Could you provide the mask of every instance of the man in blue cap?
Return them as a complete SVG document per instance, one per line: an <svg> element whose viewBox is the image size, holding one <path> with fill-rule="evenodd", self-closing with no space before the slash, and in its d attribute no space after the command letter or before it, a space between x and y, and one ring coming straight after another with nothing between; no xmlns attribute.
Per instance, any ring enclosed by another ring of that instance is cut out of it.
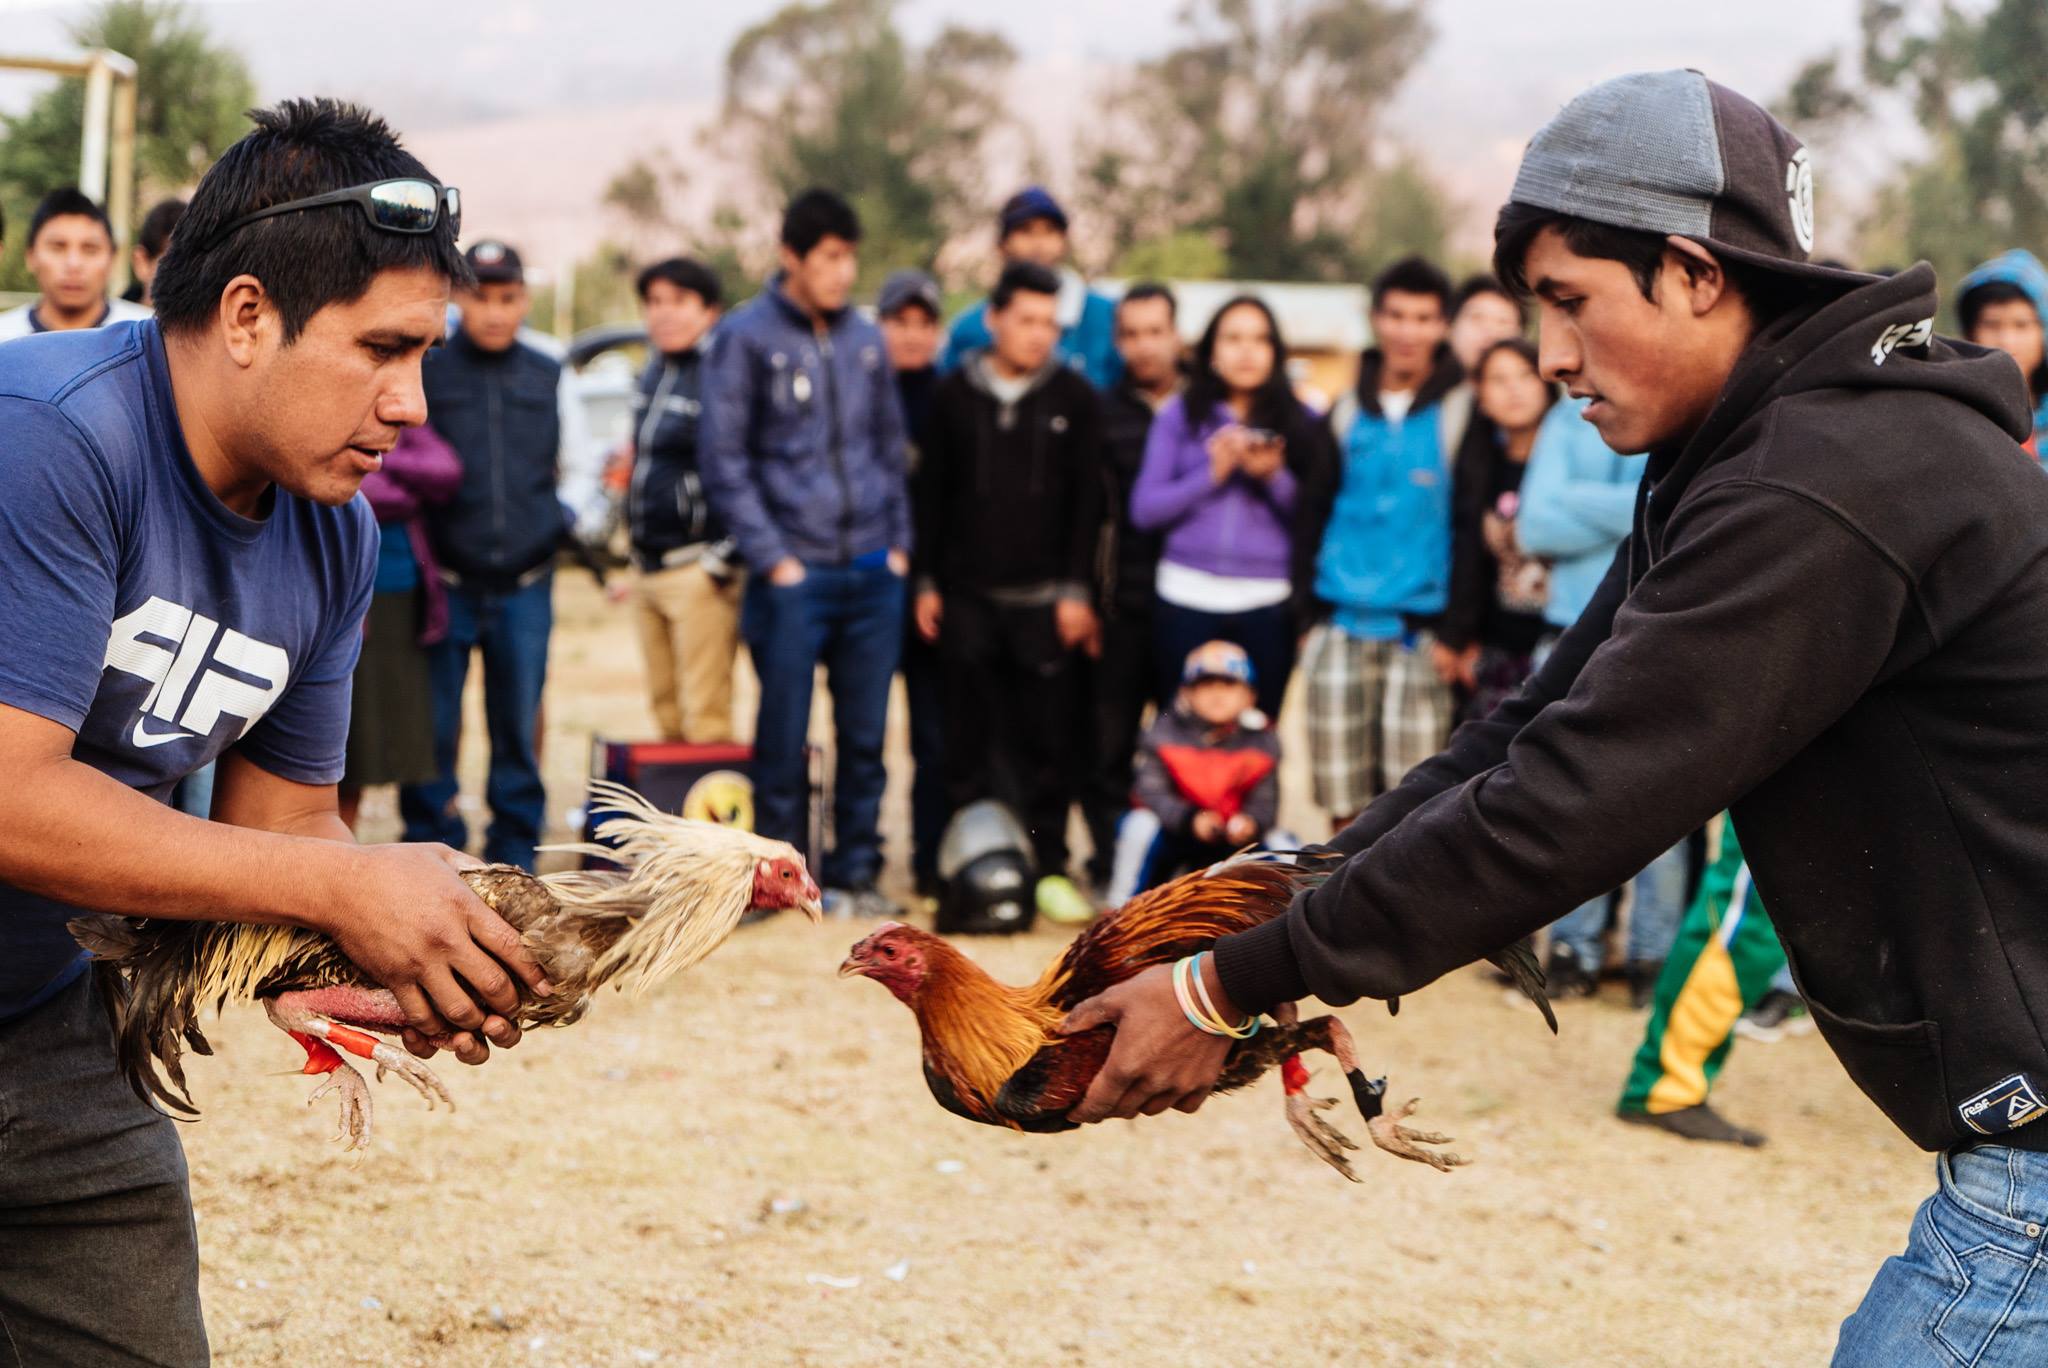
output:
<svg viewBox="0 0 2048 1368"><path fill-rule="evenodd" d="M1061 285L1055 313L1061 329L1057 352L1063 361L1086 376L1099 390L1111 386L1123 369L1115 344L1115 302L1089 288L1085 280L1066 264L1069 251L1068 217L1049 191L1034 184L1009 197L999 213L998 247L1005 262L1027 261L1057 272ZM953 322L939 366L941 373L954 371L970 353L987 348L991 342L984 301L971 307Z"/></svg>
<svg viewBox="0 0 2048 1368"><path fill-rule="evenodd" d="M1816 1024L1852 1079L1910 1141L1937 1155L1937 1187L1839 1334L1837 1366L2048 1363L2048 1124L2048 945L2040 906L2048 856L2048 483L2022 451L2033 405L2010 357L1935 335L1936 276L1924 262L1885 280L1816 264L1809 153L1759 105L1691 70L1621 76L1582 93L1533 138L1496 226L1497 273L1539 301L1542 374L1591 402L1583 414L1612 449L1650 453L1634 526L1594 598L1523 691L1454 739L1332 841L1345 863L1276 920L1220 940L1198 968L1224 1025L1311 995L1333 1004L1405 995L1510 943L1629 876L1726 807ZM1199 1107L1233 1041L1201 1032L1177 1007L1172 966L1161 965L1074 1009L1065 1030L1116 1024L1114 1048L1072 1118L1083 1121Z"/></svg>

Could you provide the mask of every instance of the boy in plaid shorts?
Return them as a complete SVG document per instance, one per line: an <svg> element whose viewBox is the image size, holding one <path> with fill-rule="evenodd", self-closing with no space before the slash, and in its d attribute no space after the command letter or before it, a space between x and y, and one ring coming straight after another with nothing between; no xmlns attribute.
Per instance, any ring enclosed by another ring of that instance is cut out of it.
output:
<svg viewBox="0 0 2048 1368"><path fill-rule="evenodd" d="M1460 367L1445 341L1450 285L1442 271L1417 257L1389 266L1373 284L1371 318L1376 345L1364 352L1357 389L1336 405L1331 420L1341 456L1334 487L1303 491L1301 515L1322 528L1313 591L1330 615L1309 634L1305 650L1308 738L1316 801L1344 824L1414 767L1440 750L1449 734L1454 704L1448 672L1438 669L1432 626L1447 602L1451 531L1451 471L1472 405Z"/></svg>

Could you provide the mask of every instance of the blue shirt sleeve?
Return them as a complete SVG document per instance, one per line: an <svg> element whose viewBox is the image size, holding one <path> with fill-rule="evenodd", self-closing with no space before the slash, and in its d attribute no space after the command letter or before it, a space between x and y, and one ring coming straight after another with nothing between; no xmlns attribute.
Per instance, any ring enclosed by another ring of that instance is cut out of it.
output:
<svg viewBox="0 0 2048 1368"><path fill-rule="evenodd" d="M101 454L70 420L48 403L0 396L0 624L4 624L9 646L0 655L0 702L48 719L77 732L91 709L105 665L121 555L115 482Z"/></svg>
<svg viewBox="0 0 2048 1368"><path fill-rule="evenodd" d="M321 643L278 700L233 748L265 771L292 782L313 785L336 784L343 775L351 705L353 676L363 641L364 620L373 594L379 539L366 501L359 499L345 509L346 535L340 539L339 556L346 564L336 567L328 586L329 618Z"/></svg>

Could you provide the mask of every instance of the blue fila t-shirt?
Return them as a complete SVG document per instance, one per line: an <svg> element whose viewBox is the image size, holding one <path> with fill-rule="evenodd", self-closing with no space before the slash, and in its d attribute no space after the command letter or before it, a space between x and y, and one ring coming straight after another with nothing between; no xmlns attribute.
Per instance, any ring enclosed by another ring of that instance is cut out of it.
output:
<svg viewBox="0 0 2048 1368"><path fill-rule="evenodd" d="M200 479L178 427L161 334L150 320L0 343L0 701L74 730L73 758L162 802L178 781L232 748L272 774L299 783L330 784L341 777L353 674L379 550L374 518L362 497L333 509L273 489L267 514L256 521L229 511ZM64 924L78 909L0 883L0 1022L31 1009L70 984L85 962Z"/></svg>

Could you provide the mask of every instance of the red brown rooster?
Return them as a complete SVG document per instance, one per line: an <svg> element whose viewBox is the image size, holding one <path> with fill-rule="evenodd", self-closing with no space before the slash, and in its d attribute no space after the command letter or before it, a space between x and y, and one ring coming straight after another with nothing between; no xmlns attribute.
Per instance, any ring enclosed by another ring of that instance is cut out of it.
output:
<svg viewBox="0 0 2048 1368"><path fill-rule="evenodd" d="M1297 892L1326 878L1329 864L1298 864L1253 857L1232 860L1141 893L1078 936L1034 984L1018 988L1000 983L941 938L905 925L888 923L855 945L838 972L875 978L912 1009L920 1027L926 1080L939 1105L969 1120L1026 1131L1055 1132L1077 1128L1067 1115L1081 1100L1109 1052L1114 1026L1063 1036L1056 1029L1071 1008L1140 972L1209 948L1217 939L1282 915ZM1276 1025L1232 1046L1214 1091L1242 1089L1278 1064L1282 1071L1287 1120L1306 1147L1346 1177L1358 1181L1345 1152L1358 1146L1320 1117L1335 1101L1310 1097L1301 1053L1319 1049L1335 1056L1376 1146L1443 1171L1466 1161L1432 1147L1449 1143L1449 1137L1400 1124L1414 1111L1414 1100L1390 1112L1383 1109L1384 1080L1367 1079L1346 1026L1332 1015L1299 1021L1291 1003L1274 1013ZM1511 949L1495 960L1549 1014L1540 972L1526 951Z"/></svg>
<svg viewBox="0 0 2048 1368"><path fill-rule="evenodd" d="M556 989L548 998L524 998L513 1021L521 1028L570 1025L583 1015L597 989L606 985L637 994L698 962L718 947L750 909L796 908L818 919L820 892L794 847L743 830L666 815L628 789L600 782L592 784L594 804L614 814L596 828L603 844L558 847L615 862L620 869L533 876L505 864L466 869L459 876L515 930ZM197 1023L202 1007L253 998L307 1052L303 1073L327 1075L308 1101L339 1093L342 1137L350 1150L367 1145L373 1124L368 1086L341 1055L350 1053L402 1078L432 1105L454 1102L431 1069L387 1039L406 1023L393 995L370 980L325 936L303 928L135 919L93 914L71 922L72 934L93 953L113 1010L120 1061L139 1095L175 1113L196 1116L181 1064L183 1048L212 1053Z"/></svg>

